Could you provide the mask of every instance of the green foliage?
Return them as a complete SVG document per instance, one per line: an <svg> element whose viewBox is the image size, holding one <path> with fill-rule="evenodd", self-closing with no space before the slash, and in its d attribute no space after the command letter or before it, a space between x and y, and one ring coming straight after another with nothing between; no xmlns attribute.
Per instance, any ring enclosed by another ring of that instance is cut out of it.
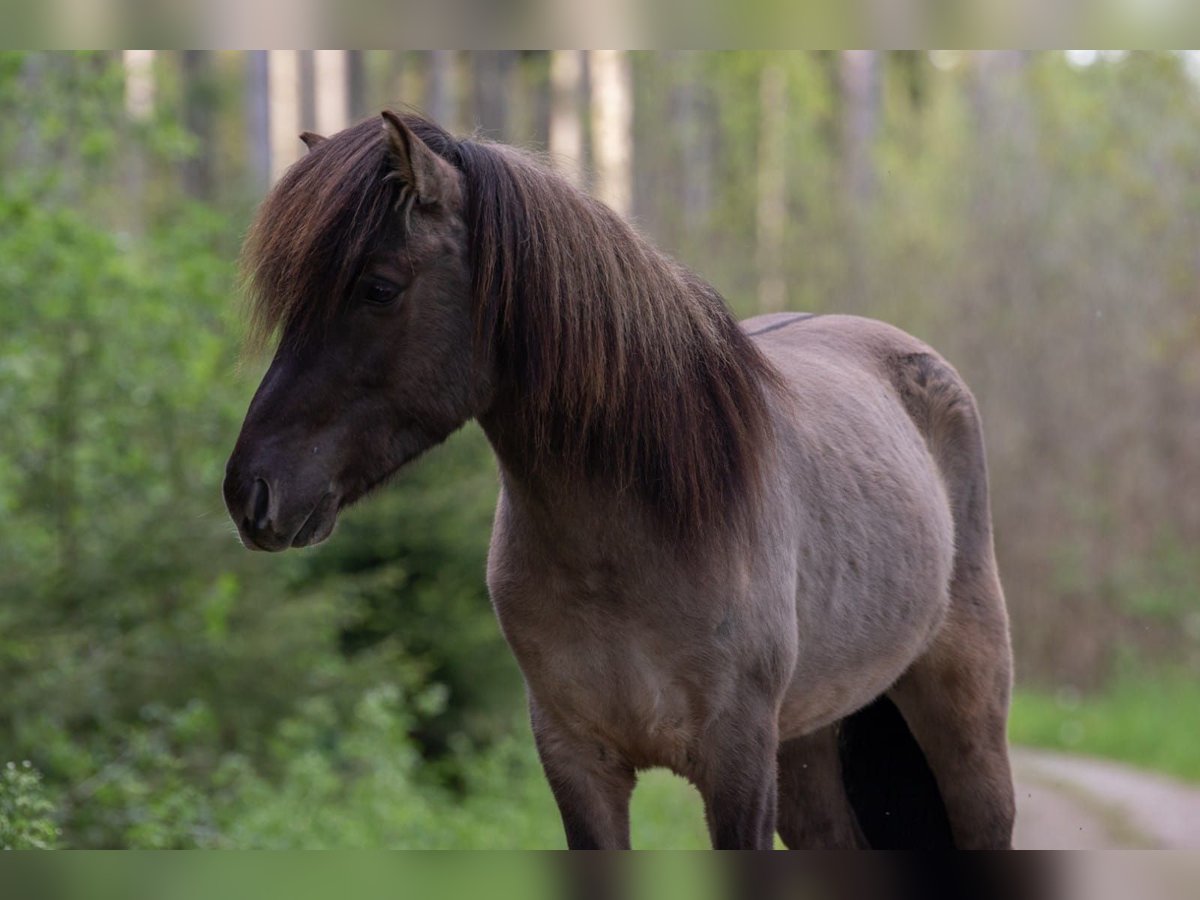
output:
<svg viewBox="0 0 1200 900"><path fill-rule="evenodd" d="M458 747L453 760L464 781L454 790L433 781L410 737L413 707L421 704L422 696L408 696L391 684L367 691L357 705L351 720L335 737L326 732L332 712L319 703L305 704L299 715L283 723L272 750L283 769L281 779L265 779L242 759L230 759L217 776L219 846L280 848L353 847L560 849L564 846L560 821L525 727L481 751ZM633 797L633 827L638 846L648 849L701 849L708 846L702 807L695 791L675 777L657 772L644 775Z"/></svg>
<svg viewBox="0 0 1200 900"><path fill-rule="evenodd" d="M220 845L269 848L354 847L443 848L461 846L533 846L559 843L554 826L554 809L531 754L503 741L482 754L464 754L456 761L468 779L456 792L434 782L409 734L414 724L414 709L425 703L439 704L441 695L407 695L390 684L367 691L357 704L349 721L334 731L335 712L319 700L303 704L299 714L283 722L270 750L280 777L265 778L243 759L230 759L218 774Z"/></svg>
<svg viewBox="0 0 1200 900"><path fill-rule="evenodd" d="M65 841L73 846L177 847L218 844L242 797L272 794L277 781L293 773L291 726L322 712L324 727L303 732L328 742L358 721L363 694L381 683L404 685L405 697L422 698L390 732L407 762L384 777L407 777L420 752L444 758L426 768L431 782L462 782L455 756L506 734L521 703L519 681L490 615L482 575L496 476L478 430L457 436L433 458L405 473L383 499L347 515L338 540L316 551L271 557L246 553L235 539L221 500L222 471L261 364L241 359L235 264L246 213L175 200L132 225L125 208L114 210L111 189L131 153L164 163L178 157L170 123L149 122L133 133L120 126L120 80L101 56L0 58L0 102L14 119L31 115L43 165L4 166L0 205L0 506L0 724L7 754L34 759L59 802ZM10 79L40 78L46 108L38 109ZM226 785L227 806L212 801L217 777L244 770L254 777ZM122 153L77 153L83 139ZM291 844L319 841L317 833L296 832ZM278 843L271 830L263 825L261 843ZM24 151L16 144L0 149L18 159ZM331 772L347 762L328 757Z"/></svg>
<svg viewBox="0 0 1200 900"><path fill-rule="evenodd" d="M47 796L40 773L27 760L18 765L10 761L0 769L0 849L54 849L58 836L58 829L54 821L54 806Z"/></svg>
<svg viewBox="0 0 1200 900"><path fill-rule="evenodd" d="M75 823L76 841L142 848L254 848L258 849L375 848L443 849L456 847L554 849L564 846L560 821L525 727L481 750L458 745L451 756L463 782L451 789L439 780L410 736L417 717L444 704L445 693L428 687L414 694L393 683L365 690L347 718L326 698L305 699L277 726L262 757L230 750L211 766L195 767L190 748L207 743L216 724L210 711L197 704L176 712L157 711L131 732L124 748L101 769L68 788L61 805ZM649 849L701 849L707 845L702 806L696 793L680 779L658 772L644 775L633 799L634 832L639 846ZM27 763L0 771L0 846L47 847L57 839L54 812L36 773Z"/></svg>

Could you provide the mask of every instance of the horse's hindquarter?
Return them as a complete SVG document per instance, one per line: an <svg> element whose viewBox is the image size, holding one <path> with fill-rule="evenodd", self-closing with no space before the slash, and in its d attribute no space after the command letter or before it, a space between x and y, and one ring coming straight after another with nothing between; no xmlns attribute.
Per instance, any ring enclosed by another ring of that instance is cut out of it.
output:
<svg viewBox="0 0 1200 900"><path fill-rule="evenodd" d="M852 712L885 690L924 649L945 612L954 551L954 525L943 479L925 439L907 411L888 373L894 360L932 352L925 345L888 325L854 317L828 316L801 322L771 316L745 325L783 376L790 391L777 405L781 442L778 473L770 480L770 501L780 506L794 536L798 654L795 673L780 713L782 737L805 733Z"/></svg>

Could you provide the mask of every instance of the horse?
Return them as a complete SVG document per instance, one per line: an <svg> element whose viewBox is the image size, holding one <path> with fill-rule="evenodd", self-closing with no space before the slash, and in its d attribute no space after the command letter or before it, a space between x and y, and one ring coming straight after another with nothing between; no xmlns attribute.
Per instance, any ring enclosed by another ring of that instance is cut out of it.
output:
<svg viewBox="0 0 1200 900"><path fill-rule="evenodd" d="M276 350L250 405L226 470L223 498L247 549L270 551L312 545L330 536L339 513L473 418L493 447L501 482L485 575L495 615L524 677L534 741L571 849L629 847L629 801L639 770L666 766L699 789L713 848L771 849L777 832L788 848L912 845L926 815L939 847L1010 847L1015 803L1005 734L1013 668L1007 616L993 546L984 444L976 402L958 373L928 345L885 323L851 316L778 313L737 322L714 287L652 246L616 213L557 175L534 154L504 144L457 138L418 114L387 111L331 136L302 135L309 148L263 200L242 251L254 342Z"/></svg>

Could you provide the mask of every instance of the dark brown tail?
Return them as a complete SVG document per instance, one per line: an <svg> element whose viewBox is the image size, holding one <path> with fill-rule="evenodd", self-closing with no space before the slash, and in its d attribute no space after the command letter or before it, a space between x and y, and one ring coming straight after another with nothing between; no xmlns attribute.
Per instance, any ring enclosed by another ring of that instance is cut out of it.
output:
<svg viewBox="0 0 1200 900"><path fill-rule="evenodd" d="M841 723L839 747L844 784L864 835L871 849L909 850L955 849L945 808L934 777L921 750L896 706L884 695L869 705L848 717Z"/></svg>

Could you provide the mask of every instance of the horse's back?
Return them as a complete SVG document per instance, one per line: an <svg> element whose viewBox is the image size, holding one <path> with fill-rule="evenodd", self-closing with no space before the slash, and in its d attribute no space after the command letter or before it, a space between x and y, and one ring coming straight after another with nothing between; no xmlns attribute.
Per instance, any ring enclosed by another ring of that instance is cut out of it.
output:
<svg viewBox="0 0 1200 900"><path fill-rule="evenodd" d="M895 326L875 319L842 314L820 315L787 312L761 315L742 321L741 326L775 365L787 370L796 360L817 353L827 366L836 359L845 364L865 365L884 375L897 357L915 354L928 354L940 359L936 351L920 340Z"/></svg>

